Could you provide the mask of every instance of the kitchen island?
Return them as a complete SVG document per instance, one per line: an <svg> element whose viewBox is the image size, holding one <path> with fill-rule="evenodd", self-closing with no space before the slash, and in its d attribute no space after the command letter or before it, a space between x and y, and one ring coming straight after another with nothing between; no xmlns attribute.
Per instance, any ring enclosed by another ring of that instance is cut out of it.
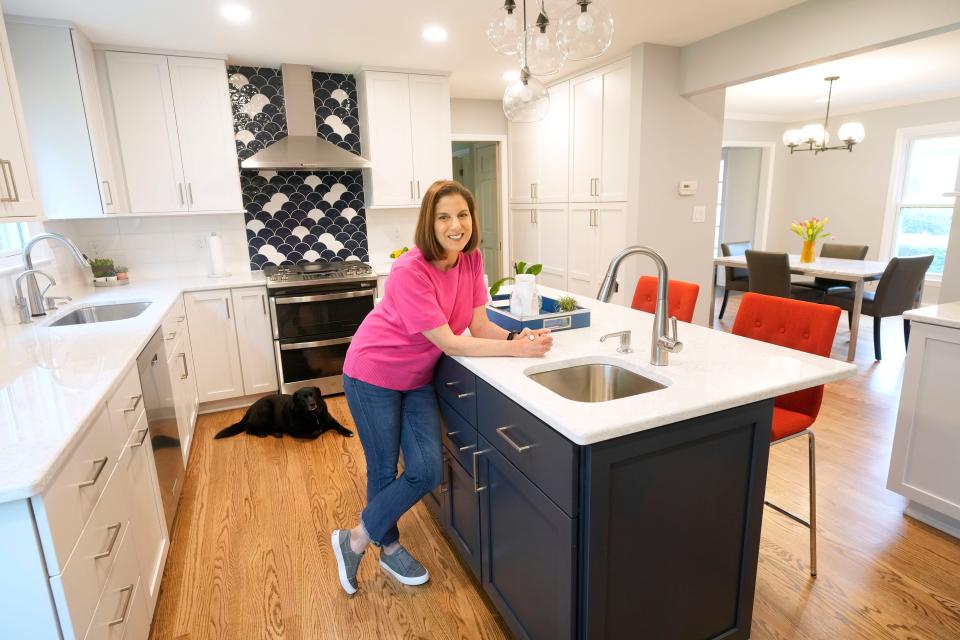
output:
<svg viewBox="0 0 960 640"><path fill-rule="evenodd" d="M443 485L426 499L460 555L517 638L749 638L774 396L848 377L856 370L852 365L680 322L681 353L671 355L668 367L649 365L652 315L579 297L578 304L591 308L591 327L556 333L553 350L541 359L444 357L437 368L436 382L443 419L445 458ZM566 376L576 365L609 364L647 379L650 391L603 402L581 402L564 398L529 376L562 368ZM616 341L599 342L601 335L630 329L634 353L618 353Z"/></svg>

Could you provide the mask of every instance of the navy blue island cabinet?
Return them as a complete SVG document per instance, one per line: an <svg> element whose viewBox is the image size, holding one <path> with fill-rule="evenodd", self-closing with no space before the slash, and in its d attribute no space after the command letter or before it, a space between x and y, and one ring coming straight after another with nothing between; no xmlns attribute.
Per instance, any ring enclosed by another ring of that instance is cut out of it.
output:
<svg viewBox="0 0 960 640"><path fill-rule="evenodd" d="M589 445L574 444L451 358L441 358L434 376L442 419L444 470L442 485L423 499L441 524L451 544L517 639L535 640L614 639L700 640L749 638L756 576L773 403L767 400Z"/></svg>

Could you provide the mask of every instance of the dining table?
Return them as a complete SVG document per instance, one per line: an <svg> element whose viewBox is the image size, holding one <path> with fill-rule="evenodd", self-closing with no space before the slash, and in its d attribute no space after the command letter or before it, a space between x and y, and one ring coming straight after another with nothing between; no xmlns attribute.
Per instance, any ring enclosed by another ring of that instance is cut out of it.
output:
<svg viewBox="0 0 960 640"><path fill-rule="evenodd" d="M850 322L850 338L846 361L853 361L856 353L858 332L865 282L879 279L888 265L886 261L861 260L817 257L813 262L801 262L799 255L789 254L790 273L806 276L817 276L835 280L850 281L854 292L854 302ZM709 327L713 328L715 319L714 313L717 284L717 270L722 267L747 268L745 255L733 255L714 258L714 274L710 299Z"/></svg>

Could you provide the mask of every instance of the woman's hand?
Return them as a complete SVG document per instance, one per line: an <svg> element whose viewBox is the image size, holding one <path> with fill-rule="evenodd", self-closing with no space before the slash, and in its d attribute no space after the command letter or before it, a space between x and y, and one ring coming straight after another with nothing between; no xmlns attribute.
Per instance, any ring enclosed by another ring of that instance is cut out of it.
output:
<svg viewBox="0 0 960 640"><path fill-rule="evenodd" d="M542 357L552 346L553 340L549 329L544 329L532 330L528 328L524 328L513 340L515 347L515 357Z"/></svg>

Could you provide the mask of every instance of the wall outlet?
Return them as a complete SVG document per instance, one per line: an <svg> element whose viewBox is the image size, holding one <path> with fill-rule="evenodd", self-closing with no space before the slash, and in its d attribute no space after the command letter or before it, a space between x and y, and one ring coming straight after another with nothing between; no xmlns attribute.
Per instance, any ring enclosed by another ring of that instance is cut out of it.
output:
<svg viewBox="0 0 960 640"><path fill-rule="evenodd" d="M197 248L202 250L207 248L208 244L207 243L207 236L198 236L196 239L196 244Z"/></svg>
<svg viewBox="0 0 960 640"><path fill-rule="evenodd" d="M693 209L692 221L696 223L701 223L705 222L706 216L706 206L694 206Z"/></svg>

